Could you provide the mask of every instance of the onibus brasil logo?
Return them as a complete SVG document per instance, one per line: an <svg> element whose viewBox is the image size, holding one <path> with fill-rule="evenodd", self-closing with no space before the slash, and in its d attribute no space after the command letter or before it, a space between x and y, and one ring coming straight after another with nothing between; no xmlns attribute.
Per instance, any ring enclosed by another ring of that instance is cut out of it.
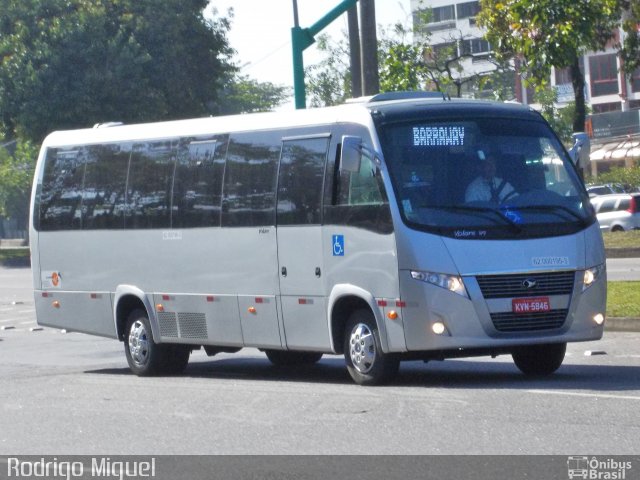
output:
<svg viewBox="0 0 640 480"><path fill-rule="evenodd" d="M627 471L633 467L630 461L622 461L610 458L604 459L599 459L595 456L591 457L585 456L569 456L567 461L568 475L569 479L579 478L592 480L623 480L627 479Z"/></svg>

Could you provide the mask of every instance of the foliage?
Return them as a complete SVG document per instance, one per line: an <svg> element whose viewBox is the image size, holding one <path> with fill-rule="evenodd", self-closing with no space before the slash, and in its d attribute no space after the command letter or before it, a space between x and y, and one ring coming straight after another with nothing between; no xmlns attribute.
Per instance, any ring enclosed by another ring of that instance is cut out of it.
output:
<svg viewBox="0 0 640 480"><path fill-rule="evenodd" d="M16 219L22 224L26 223L27 218L31 186L37 153L37 147L30 141L18 142L14 153L12 154L4 148L0 148L0 216Z"/></svg>
<svg viewBox="0 0 640 480"><path fill-rule="evenodd" d="M351 97L351 75L349 65L349 57L348 40L345 34L339 41L335 42L328 35L324 34L317 37L317 47L325 56L324 60L305 69L306 89L308 99L310 106L314 107L338 105L345 102L345 100Z"/></svg>
<svg viewBox="0 0 640 480"><path fill-rule="evenodd" d="M572 136L573 130L572 125L575 114L575 102L570 102L562 108L557 108L557 91L553 88L548 87L536 92L536 102L541 105L541 113L564 144L570 147L572 143Z"/></svg>
<svg viewBox="0 0 640 480"><path fill-rule="evenodd" d="M234 69L229 60L232 53L225 36L229 26L227 19L205 20L203 14L207 0L168 0L161 2L150 0L32 0L24 1L0 0L0 120L6 131L37 142L50 130L78 127L111 120L134 122L198 116L214 112L222 83Z"/></svg>
<svg viewBox="0 0 640 480"><path fill-rule="evenodd" d="M242 113L246 113L263 112L272 110L276 107L283 104L291 95L290 88L276 85L270 82L259 82L246 76L237 76L228 82L220 93L217 113L223 115Z"/></svg>
<svg viewBox="0 0 640 480"><path fill-rule="evenodd" d="M585 118L584 78L579 68L579 59L585 51L600 51L612 37L612 33L619 22L620 10L618 0L594 0L586 1L564 0L481 0L481 11L478 17L478 23L487 29L487 38L493 47L502 58L518 57L521 61L521 68L527 75L527 79L539 89L544 88L548 82L551 67L571 69L576 104L573 131L583 131Z"/></svg>
<svg viewBox="0 0 640 480"><path fill-rule="evenodd" d="M603 183L609 183L618 184L630 187L640 187L640 165L629 168L623 167L615 167L608 171L603 173L599 173L597 179L593 180L595 182L600 184Z"/></svg>
<svg viewBox="0 0 640 480"><path fill-rule="evenodd" d="M473 56L469 53L461 52L457 47L466 37L460 31L444 46L435 46L430 43L431 37L427 31L421 32L418 41L411 38L414 34L413 30L401 24L401 22L381 30L378 43L378 55L380 86L381 92L413 90L424 90L441 91L460 98L464 92L483 97L489 90L493 98L501 100L513 99L513 69L508 62L495 63L496 70L489 75L485 72L474 74L466 74L462 63ZM349 67L349 57L348 40L346 34L337 42L333 42L327 35L319 36L318 49L326 56L321 62L306 69L307 91L311 106L336 105L351 97L351 75ZM426 24L431 14L431 9L426 9L416 14L422 24Z"/></svg>
<svg viewBox="0 0 640 480"><path fill-rule="evenodd" d="M632 75L634 71L640 67L640 30L637 25L640 25L640 0L621 0L621 4L623 11L622 27L625 33L625 37L620 55L627 75Z"/></svg>

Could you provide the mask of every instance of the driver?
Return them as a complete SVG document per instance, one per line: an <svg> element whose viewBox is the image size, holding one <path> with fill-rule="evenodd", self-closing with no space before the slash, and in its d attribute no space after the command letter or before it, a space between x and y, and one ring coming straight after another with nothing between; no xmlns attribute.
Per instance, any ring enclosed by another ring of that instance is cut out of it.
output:
<svg viewBox="0 0 640 480"><path fill-rule="evenodd" d="M499 204L517 194L512 185L505 180L496 176L496 163L494 155L489 155L485 157L483 152L478 152L480 157L480 175L473 180L468 186L465 193L465 202L475 202L479 201L488 202Z"/></svg>

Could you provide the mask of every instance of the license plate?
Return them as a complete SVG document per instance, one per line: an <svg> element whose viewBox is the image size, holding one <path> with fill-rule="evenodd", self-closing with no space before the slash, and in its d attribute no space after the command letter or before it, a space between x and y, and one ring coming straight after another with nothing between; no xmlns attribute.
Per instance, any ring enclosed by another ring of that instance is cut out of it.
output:
<svg viewBox="0 0 640 480"><path fill-rule="evenodd" d="M517 314L522 314L551 311L549 297L529 297L527 298L517 298L512 300L512 311Z"/></svg>

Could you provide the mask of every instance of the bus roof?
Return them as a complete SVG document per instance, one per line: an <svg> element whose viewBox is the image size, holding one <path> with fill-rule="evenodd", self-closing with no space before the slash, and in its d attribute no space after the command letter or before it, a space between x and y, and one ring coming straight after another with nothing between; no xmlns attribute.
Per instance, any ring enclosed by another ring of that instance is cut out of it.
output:
<svg viewBox="0 0 640 480"><path fill-rule="evenodd" d="M375 112L391 119L410 119L415 116L424 116L425 111L436 116L461 112L494 116L501 113L511 116L521 114L530 115L531 109L519 104L462 99L448 99L439 95L417 96L414 91L408 96L386 94L367 98L355 99L351 102L340 106L277 112L273 112L202 118L127 125L114 122L97 125L93 128L52 132L45 140L44 146L63 146L143 139L156 139L186 136L288 128L349 122L365 125L370 125L372 121L371 114Z"/></svg>

